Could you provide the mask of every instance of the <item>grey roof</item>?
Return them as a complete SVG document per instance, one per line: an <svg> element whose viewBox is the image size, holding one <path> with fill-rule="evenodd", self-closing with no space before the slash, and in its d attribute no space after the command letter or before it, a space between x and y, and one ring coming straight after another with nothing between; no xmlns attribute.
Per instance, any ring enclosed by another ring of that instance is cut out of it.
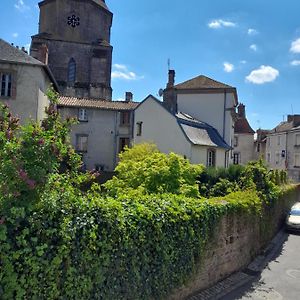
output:
<svg viewBox="0 0 300 300"><path fill-rule="evenodd" d="M0 61L5 62L9 62L34 65L43 66L45 65L38 60L32 57L26 53L22 50L21 50L1 39L0 40Z"/></svg>
<svg viewBox="0 0 300 300"><path fill-rule="evenodd" d="M224 140L220 135L216 129L208 124L200 121L187 114L180 112L176 116L178 123L182 129L186 136L192 144L197 145L213 147L218 147L228 149L232 149Z"/></svg>

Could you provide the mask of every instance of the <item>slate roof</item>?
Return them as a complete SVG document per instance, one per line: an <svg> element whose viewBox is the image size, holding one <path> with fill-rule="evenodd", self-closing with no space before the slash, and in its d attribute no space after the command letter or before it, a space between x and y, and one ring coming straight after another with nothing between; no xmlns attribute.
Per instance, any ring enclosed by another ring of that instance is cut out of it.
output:
<svg viewBox="0 0 300 300"><path fill-rule="evenodd" d="M240 134L254 134L255 132L251 127L247 119L245 118L238 118L235 123L234 126L234 132Z"/></svg>
<svg viewBox="0 0 300 300"><path fill-rule="evenodd" d="M233 89L235 88L231 86L217 81L206 76L202 75L196 77L179 84L175 85L174 87L179 90L182 89Z"/></svg>
<svg viewBox="0 0 300 300"><path fill-rule="evenodd" d="M125 111L129 110L133 110L140 104L137 102L113 101L101 100L96 99L80 98L72 97L60 96L59 99L58 106L61 107L87 108L91 108L107 110Z"/></svg>
<svg viewBox="0 0 300 300"><path fill-rule="evenodd" d="M42 66L43 68L44 64L42 63L38 60L32 57L23 51L21 50L1 39L0 40L0 61L5 62L9 62L34 65Z"/></svg>
<svg viewBox="0 0 300 300"><path fill-rule="evenodd" d="M188 139L192 144L197 145L213 147L219 147L227 149L232 149L223 139L215 128L204 122L197 120L191 116L187 114L180 112L176 116L178 123L182 129Z"/></svg>

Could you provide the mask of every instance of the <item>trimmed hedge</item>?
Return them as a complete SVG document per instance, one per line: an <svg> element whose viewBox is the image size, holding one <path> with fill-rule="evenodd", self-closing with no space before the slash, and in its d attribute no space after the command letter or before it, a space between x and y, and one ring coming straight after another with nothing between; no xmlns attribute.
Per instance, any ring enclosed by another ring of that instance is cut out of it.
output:
<svg viewBox="0 0 300 300"><path fill-rule="evenodd" d="M50 183L41 200L31 212L22 207L13 207L4 212L0 210L0 216L6 215L1 219L0 232L0 299L156 299L160 299L174 288L185 282L200 261L206 244L210 238L214 228L221 216L236 212L247 214L262 214L262 204L255 191L236 192L222 198L201 199L199 200L172 194L133 196L120 196L116 199L101 197L97 188L85 195L80 194L61 176L56 176Z"/></svg>

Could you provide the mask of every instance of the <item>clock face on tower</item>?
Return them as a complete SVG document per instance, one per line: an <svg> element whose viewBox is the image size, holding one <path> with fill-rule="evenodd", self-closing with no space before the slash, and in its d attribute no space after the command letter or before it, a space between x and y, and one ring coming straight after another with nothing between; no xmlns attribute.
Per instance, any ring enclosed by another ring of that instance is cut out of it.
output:
<svg viewBox="0 0 300 300"><path fill-rule="evenodd" d="M80 25L80 18L78 17L74 14L72 14L72 15L68 17L68 19L67 24L72 27L74 28Z"/></svg>

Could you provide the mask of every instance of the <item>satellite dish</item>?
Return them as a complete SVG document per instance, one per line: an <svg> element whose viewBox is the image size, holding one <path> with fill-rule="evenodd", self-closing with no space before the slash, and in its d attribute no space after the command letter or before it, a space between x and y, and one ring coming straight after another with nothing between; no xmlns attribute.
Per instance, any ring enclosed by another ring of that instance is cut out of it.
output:
<svg viewBox="0 0 300 300"><path fill-rule="evenodd" d="M163 95L164 90L161 88L160 90L159 88L158 94L161 98Z"/></svg>

